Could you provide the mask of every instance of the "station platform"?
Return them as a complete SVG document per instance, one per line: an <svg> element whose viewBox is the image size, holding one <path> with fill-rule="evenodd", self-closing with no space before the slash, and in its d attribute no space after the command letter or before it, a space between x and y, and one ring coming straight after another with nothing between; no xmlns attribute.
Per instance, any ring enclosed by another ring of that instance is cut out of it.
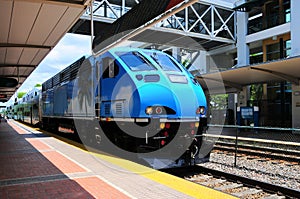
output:
<svg viewBox="0 0 300 199"><path fill-rule="evenodd" d="M205 198L234 198L234 197L165 173L145 167L130 161L102 154L93 153L43 133L37 130L11 120L1 121L0 126L0 199L13 198L119 198Z"/></svg>

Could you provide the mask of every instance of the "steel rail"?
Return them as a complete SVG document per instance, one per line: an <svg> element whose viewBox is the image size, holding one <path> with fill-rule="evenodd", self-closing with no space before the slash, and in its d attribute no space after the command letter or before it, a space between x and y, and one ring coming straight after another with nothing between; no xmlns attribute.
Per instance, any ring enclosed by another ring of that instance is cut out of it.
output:
<svg viewBox="0 0 300 199"><path fill-rule="evenodd" d="M220 178L224 178L228 181L239 183L241 183L246 186L255 188L259 188L266 192L281 195L283 195L289 198L298 198L300 195L300 190L297 190L269 183L264 182L257 180L248 178L233 174L204 167L204 166L197 165L197 166L181 168L164 169L160 170L160 171L168 173L175 176L183 178L189 176L196 175L201 173L210 174L215 177Z"/></svg>

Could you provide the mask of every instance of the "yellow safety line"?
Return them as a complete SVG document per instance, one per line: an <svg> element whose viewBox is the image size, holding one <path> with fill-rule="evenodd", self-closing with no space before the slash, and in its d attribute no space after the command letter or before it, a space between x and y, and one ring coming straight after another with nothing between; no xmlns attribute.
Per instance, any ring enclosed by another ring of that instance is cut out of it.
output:
<svg viewBox="0 0 300 199"><path fill-rule="evenodd" d="M183 193L196 198L207 199L226 199L237 198L230 195L216 190L188 181L178 177L149 168L130 161L118 158L108 156L100 154L92 153L96 156L115 165L119 166L127 170L140 175L147 178L176 190Z"/></svg>

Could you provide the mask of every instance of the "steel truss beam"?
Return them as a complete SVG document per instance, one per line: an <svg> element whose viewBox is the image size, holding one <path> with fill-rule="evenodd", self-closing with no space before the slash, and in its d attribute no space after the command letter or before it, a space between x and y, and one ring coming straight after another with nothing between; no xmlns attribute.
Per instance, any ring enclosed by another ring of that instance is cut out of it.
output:
<svg viewBox="0 0 300 199"><path fill-rule="evenodd" d="M236 12L227 8L199 1L198 2L184 9L180 14L178 13L174 14L155 25L155 28L162 28L166 31L168 28L171 31L176 31L176 33L180 33L184 34L188 36L200 38L205 39L212 41L217 41L227 43L235 43L236 38L235 21ZM119 18L129 11L132 7L124 6L129 4L129 3L133 6L139 3L139 0L122 0L118 5L111 3L107 0L103 0L99 1L94 1L93 10L93 20L95 21L107 23L112 23ZM81 19L86 20L90 20L91 16L91 8L88 8L84 14L82 15ZM204 7L207 9L199 10Z"/></svg>
<svg viewBox="0 0 300 199"><path fill-rule="evenodd" d="M94 1L93 6L93 13L94 21L98 21L102 22L111 23L122 16L129 11L132 7L125 6L128 5L128 2L133 3L134 5L138 4L140 0L121 0L120 5L113 4L111 3L107 0L102 0L100 1ZM90 6L82 16L81 19L90 20L91 10Z"/></svg>
<svg viewBox="0 0 300 199"><path fill-rule="evenodd" d="M234 43L236 39L235 20L235 11L223 8L213 5L204 4L200 2L190 6L184 10L184 14L181 13L180 15L177 13L173 15L169 18L164 20L160 23L155 26L158 27L163 27L172 29L177 31L175 32L181 31L185 33L194 34L199 34L199 38L202 38L216 41L220 41L226 43ZM202 6L208 7L204 11L200 11L197 7L199 8ZM222 16L222 12L227 13ZM229 23L233 23L230 25Z"/></svg>

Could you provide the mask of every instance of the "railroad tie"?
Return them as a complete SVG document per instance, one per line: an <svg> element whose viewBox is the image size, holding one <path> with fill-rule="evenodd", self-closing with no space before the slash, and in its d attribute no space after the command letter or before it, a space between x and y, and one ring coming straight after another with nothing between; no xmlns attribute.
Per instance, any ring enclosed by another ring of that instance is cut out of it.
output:
<svg viewBox="0 0 300 199"><path fill-rule="evenodd" d="M275 194L262 198L265 199L285 199L286 197L284 196L280 196L276 194Z"/></svg>
<svg viewBox="0 0 300 199"><path fill-rule="evenodd" d="M214 186L214 185L226 182L226 180L218 179L214 179L216 180L213 180L201 183L202 185L207 186Z"/></svg>
<svg viewBox="0 0 300 199"><path fill-rule="evenodd" d="M238 188L243 187L243 184L233 183L232 184L226 185L219 187L216 188L216 190L222 191Z"/></svg>
<svg viewBox="0 0 300 199"><path fill-rule="evenodd" d="M258 194L259 193L263 192L263 190L257 189L248 189L246 190L241 192L233 193L234 196L241 197L248 195Z"/></svg>
<svg viewBox="0 0 300 199"><path fill-rule="evenodd" d="M207 175L197 175L199 176L194 176L190 178L185 178L188 180L195 182L200 182L213 178L213 176Z"/></svg>

